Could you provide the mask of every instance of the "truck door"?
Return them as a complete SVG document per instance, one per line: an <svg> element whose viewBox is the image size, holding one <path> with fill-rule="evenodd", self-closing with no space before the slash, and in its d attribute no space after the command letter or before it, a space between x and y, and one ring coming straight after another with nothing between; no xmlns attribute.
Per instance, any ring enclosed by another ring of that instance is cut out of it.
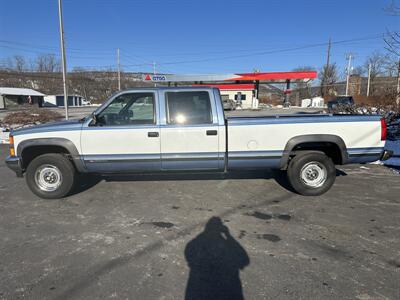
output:
<svg viewBox="0 0 400 300"><path fill-rule="evenodd" d="M124 172L161 171L160 143L160 129L157 116L157 91L144 91L142 92L126 92L118 95L100 112L96 115L96 121L83 125L81 139L82 157L86 166L90 171L99 172Z"/></svg>
<svg viewBox="0 0 400 300"><path fill-rule="evenodd" d="M162 93L163 97L161 101L160 110L165 114L161 126L161 158L163 170L216 170L221 169L223 165L224 153L219 154L219 139L224 137L224 131L220 131L213 94L209 91L197 90L166 90Z"/></svg>

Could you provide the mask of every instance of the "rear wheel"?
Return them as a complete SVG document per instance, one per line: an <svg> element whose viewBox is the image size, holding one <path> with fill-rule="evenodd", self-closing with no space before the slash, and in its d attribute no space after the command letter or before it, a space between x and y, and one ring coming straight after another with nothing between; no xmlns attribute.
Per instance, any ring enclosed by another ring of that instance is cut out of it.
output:
<svg viewBox="0 0 400 300"><path fill-rule="evenodd" d="M56 199L64 197L70 193L74 186L75 174L76 173L73 165L64 155L52 153L53 154L47 154L41 155L32 160L32 162L28 165L26 173L26 180L29 187L33 193L42 198L49 199Z"/></svg>
<svg viewBox="0 0 400 300"><path fill-rule="evenodd" d="M310 152L296 155L290 162L287 172L289 182L292 186L299 194L307 196L315 196L323 194L329 190L335 181L336 175L336 169L334 164L330 158L321 152Z"/></svg>

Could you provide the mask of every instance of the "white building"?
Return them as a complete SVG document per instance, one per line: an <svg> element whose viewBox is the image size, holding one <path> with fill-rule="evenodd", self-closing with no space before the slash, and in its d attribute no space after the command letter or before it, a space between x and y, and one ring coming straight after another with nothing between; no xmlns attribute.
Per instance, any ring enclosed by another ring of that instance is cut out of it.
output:
<svg viewBox="0 0 400 300"><path fill-rule="evenodd" d="M6 109L18 107L19 105L28 104L42 106L44 94L32 89L22 88L0 87L0 109Z"/></svg>
<svg viewBox="0 0 400 300"><path fill-rule="evenodd" d="M44 97L44 106L51 107L63 107L64 105L64 95L48 95ZM68 95L68 106L71 107L78 107L83 106L90 105L90 102L86 101L86 99L79 95Z"/></svg>
<svg viewBox="0 0 400 300"><path fill-rule="evenodd" d="M301 107L306 108L306 107L319 108L323 108L324 106L324 99L321 97L316 97L309 99L305 99L301 100Z"/></svg>

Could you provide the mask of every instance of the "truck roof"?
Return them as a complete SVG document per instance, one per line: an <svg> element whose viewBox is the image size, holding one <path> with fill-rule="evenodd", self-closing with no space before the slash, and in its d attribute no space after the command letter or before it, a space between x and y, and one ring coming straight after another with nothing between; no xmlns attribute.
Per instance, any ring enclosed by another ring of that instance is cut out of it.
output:
<svg viewBox="0 0 400 300"><path fill-rule="evenodd" d="M118 93L125 92L141 90L145 91L148 90L194 90L217 90L219 89L215 87L205 86L180 86L176 87L170 86L172 87L166 86L158 86L156 87L141 87L125 89L118 92Z"/></svg>

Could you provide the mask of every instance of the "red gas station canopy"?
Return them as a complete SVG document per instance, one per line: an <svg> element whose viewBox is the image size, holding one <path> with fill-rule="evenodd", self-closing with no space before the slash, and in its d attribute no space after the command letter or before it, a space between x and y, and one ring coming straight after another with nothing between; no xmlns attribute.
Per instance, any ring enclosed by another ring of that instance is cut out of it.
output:
<svg viewBox="0 0 400 300"><path fill-rule="evenodd" d="M254 73L250 73L236 74L240 77L235 77L230 80L241 81L257 81L282 82L286 82L287 80L296 81L308 81L317 78L317 71L295 71L291 72L272 72Z"/></svg>

